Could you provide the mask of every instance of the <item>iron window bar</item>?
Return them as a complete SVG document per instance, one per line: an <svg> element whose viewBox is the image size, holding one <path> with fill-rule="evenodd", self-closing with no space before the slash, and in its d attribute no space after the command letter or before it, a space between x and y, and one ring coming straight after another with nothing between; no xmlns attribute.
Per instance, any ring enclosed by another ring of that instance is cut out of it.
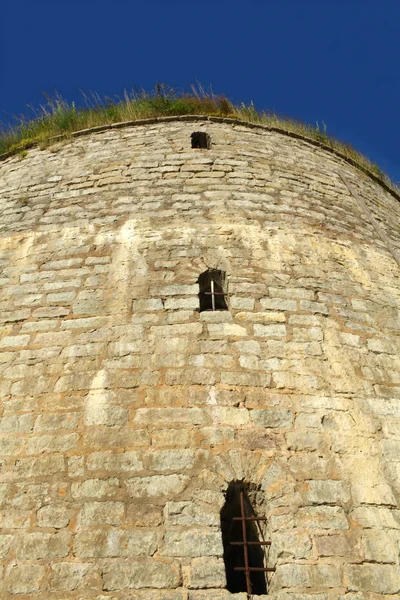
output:
<svg viewBox="0 0 400 600"><path fill-rule="evenodd" d="M212 306L211 310L214 311L216 310L215 297L216 296L221 296L225 297L225 293L223 292L216 292L215 289L215 284L213 279L211 279L210 286L211 290L210 292L204 291L206 292L201 292L205 295L210 295L211 297L211 306Z"/></svg>
<svg viewBox="0 0 400 600"><path fill-rule="evenodd" d="M244 492L240 491L240 505L241 517L233 517L229 520L242 522L242 533L243 541L239 542L229 542L230 545L239 546L243 546L244 558L244 567L234 567L235 572L236 571L244 572L246 581L247 594L250 596L252 593L251 572L274 572L276 568L264 567L253 567L249 565L248 546L270 546L272 541L248 541L246 523L249 522L256 522L267 521L267 517L246 517L245 508Z"/></svg>

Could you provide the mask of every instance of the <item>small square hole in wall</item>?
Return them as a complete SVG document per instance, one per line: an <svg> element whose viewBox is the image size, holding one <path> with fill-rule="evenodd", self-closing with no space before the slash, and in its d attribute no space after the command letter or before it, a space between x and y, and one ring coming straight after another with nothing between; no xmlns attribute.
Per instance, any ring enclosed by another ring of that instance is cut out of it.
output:
<svg viewBox="0 0 400 600"><path fill-rule="evenodd" d="M205 132L193 132L191 135L191 142L192 148L209 149L211 148L211 139L210 135Z"/></svg>

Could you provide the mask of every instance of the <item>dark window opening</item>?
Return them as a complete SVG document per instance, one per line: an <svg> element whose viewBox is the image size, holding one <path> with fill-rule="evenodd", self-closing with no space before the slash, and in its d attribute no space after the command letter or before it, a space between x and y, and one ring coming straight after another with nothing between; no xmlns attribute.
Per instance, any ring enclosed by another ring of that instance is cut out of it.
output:
<svg viewBox="0 0 400 600"><path fill-rule="evenodd" d="M210 135L205 132L193 132L191 135L191 140L192 148L209 149L211 148L211 140Z"/></svg>
<svg viewBox="0 0 400 600"><path fill-rule="evenodd" d="M200 275L198 279L199 287L200 312L212 310L214 311L219 310L228 310L226 299L226 292L224 291L225 285L225 272L214 269L209 269Z"/></svg>
<svg viewBox="0 0 400 600"><path fill-rule="evenodd" d="M266 558L265 548L270 546L270 542L265 540L261 524L266 522L266 517L256 515L249 498L249 487L243 482L236 481L229 485L226 495L226 501L220 513L225 566L227 582L227 589L232 593L247 592L248 595L260 595L267 594L267 584L266 573L275 569L265 567Z"/></svg>

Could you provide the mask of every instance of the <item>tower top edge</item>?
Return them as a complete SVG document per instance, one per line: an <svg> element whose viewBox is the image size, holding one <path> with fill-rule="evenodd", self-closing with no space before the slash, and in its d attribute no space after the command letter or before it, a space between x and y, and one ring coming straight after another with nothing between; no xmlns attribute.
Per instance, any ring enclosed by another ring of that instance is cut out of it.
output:
<svg viewBox="0 0 400 600"><path fill-rule="evenodd" d="M382 178L367 167L356 160L337 149L321 141L308 136L302 133L291 131L280 126L259 123L247 121L230 117L223 117L199 114L199 115L164 116L118 122L79 130L66 134L57 135L48 139L47 142L51 144L80 137L111 130L173 122L206 122L245 127L249 129L254 129L277 133L292 138L308 143L338 157L354 167L366 175L385 190L393 196L396 200L400 201L400 193L395 190ZM0 154L0 163L16 154L15 150ZM37 147L41 144L38 140L26 145L24 149L29 149Z"/></svg>

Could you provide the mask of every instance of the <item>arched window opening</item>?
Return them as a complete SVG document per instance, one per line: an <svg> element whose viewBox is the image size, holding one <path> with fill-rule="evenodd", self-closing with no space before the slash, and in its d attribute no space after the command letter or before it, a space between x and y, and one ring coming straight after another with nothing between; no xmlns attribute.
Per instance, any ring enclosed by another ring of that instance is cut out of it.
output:
<svg viewBox="0 0 400 600"><path fill-rule="evenodd" d="M199 287L200 312L207 311L228 310L225 288L226 284L225 272L214 269L209 269L200 275L198 279Z"/></svg>
<svg viewBox="0 0 400 600"><path fill-rule="evenodd" d="M191 142L192 148L206 149L210 149L211 147L211 139L210 135L205 132L193 132L191 135Z"/></svg>
<svg viewBox="0 0 400 600"><path fill-rule="evenodd" d="M265 549L270 546L271 542L265 540L262 525L266 521L266 517L257 515L250 501L249 494L249 486L239 481L234 481L229 485L226 495L226 501L220 513L225 566L227 582L227 589L232 593L246 592L250 595L260 595L267 594L267 583L266 574L275 569L266 567L266 554Z"/></svg>

